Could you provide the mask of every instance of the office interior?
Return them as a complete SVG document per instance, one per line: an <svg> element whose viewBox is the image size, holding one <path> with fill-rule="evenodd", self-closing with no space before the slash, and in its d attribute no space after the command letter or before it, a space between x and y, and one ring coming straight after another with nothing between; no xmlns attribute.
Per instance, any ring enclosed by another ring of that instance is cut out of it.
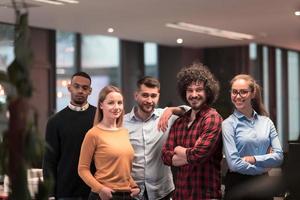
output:
<svg viewBox="0 0 300 200"><path fill-rule="evenodd" d="M176 74L183 67L196 62L204 63L215 75L220 82L221 88L219 98L213 105L225 119L232 111L229 93L229 82L234 75L241 73L251 74L263 88L263 100L277 129L284 151L289 152L289 141L299 141L300 125L300 69L300 39L299 34L300 16L300 2L293 0L286 2L275 0L260 1L256 0L247 0L239 2L233 0L225 1L209 1L201 0L173 1L167 0L163 2L159 1L127 0L123 2L98 0L80 1L73 4L60 1L64 5L54 5L38 1L31 0L27 2L29 6L29 20L31 35L31 45L33 52L33 63L30 70L30 75L34 88L34 92L30 101L38 112L39 133L43 136L48 117L67 106L69 99L69 95L66 87L72 74L77 71L85 71L91 75L93 92L90 98L90 103L96 105L98 92L107 84L112 84L121 88L125 98L125 109L128 113L134 104L133 93L136 87L136 81L143 76L148 75L157 77L161 81L160 107L179 105L183 104L176 90ZM0 6L0 70L5 71L14 57L13 49L14 29L14 13L10 6L11 1L4 1ZM182 25L210 28L218 32L233 32L242 33L248 37L237 39L207 33L208 29L195 31L173 28ZM8 117L6 112L1 112L1 132L6 129ZM5 102L6 95L4 89L0 86L0 101Z"/></svg>

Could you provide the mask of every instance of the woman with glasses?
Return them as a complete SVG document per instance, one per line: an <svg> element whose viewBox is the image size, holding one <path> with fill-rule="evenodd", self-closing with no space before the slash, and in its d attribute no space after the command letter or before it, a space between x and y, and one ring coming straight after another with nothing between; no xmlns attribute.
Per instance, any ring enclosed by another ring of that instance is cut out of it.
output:
<svg viewBox="0 0 300 200"><path fill-rule="evenodd" d="M267 112L262 102L261 91L260 87L250 75L240 74L231 79L231 88L230 92L231 100L234 106L234 111L222 124L224 150L229 169L225 178L225 199L235 200L236 199L262 199L266 200L271 198L257 193L249 192L250 187L255 187L250 183L252 182L256 185L255 179L263 176L267 176L269 169L271 168L280 166L283 160L283 153L277 133L273 123L269 117Z"/></svg>

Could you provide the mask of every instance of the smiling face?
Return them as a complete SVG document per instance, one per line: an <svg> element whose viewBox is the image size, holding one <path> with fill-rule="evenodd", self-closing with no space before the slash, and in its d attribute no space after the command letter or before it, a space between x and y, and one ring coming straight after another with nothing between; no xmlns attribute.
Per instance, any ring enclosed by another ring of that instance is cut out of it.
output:
<svg viewBox="0 0 300 200"><path fill-rule="evenodd" d="M243 79L237 79L232 83L231 90L231 100L235 107L235 108L241 112L245 111L246 110L252 109L251 99L255 98L254 97L254 91L249 87L249 83L247 80Z"/></svg>
<svg viewBox="0 0 300 200"><path fill-rule="evenodd" d="M117 120L122 114L124 109L123 102L123 96L118 92L109 92L102 103L100 103L100 109L102 110L103 114L103 118L105 118L111 120Z"/></svg>
<svg viewBox="0 0 300 200"><path fill-rule="evenodd" d="M189 104L194 111L199 111L201 108L203 104L205 104L207 99L206 96L205 88L204 83L203 81L197 81L199 82L194 82L187 87L186 92L186 99Z"/></svg>
<svg viewBox="0 0 300 200"><path fill-rule="evenodd" d="M150 115L154 110L159 100L159 89L156 87L151 88L146 86L143 83L135 94L135 99L137 103L138 107L139 110L148 115Z"/></svg>

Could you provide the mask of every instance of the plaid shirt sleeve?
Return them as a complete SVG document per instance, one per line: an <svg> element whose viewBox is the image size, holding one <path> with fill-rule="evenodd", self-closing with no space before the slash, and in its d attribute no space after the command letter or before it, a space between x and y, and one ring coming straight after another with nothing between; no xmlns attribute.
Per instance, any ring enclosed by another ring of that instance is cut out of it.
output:
<svg viewBox="0 0 300 200"><path fill-rule="evenodd" d="M173 157L175 153L174 152L174 147L176 147L176 143L175 132L176 132L174 127L176 126L176 121L171 128L169 132L168 138L163 146L162 151L162 156L161 156L164 163L166 165L172 166L172 157Z"/></svg>
<svg viewBox="0 0 300 200"><path fill-rule="evenodd" d="M209 113L204 119L201 123L203 124L200 129L201 131L200 135L195 144L193 148L187 148L186 154L188 163L192 164L193 163L201 163L206 162L206 161L215 150L217 146L216 144L221 140L221 126L222 120L221 116L217 113Z"/></svg>

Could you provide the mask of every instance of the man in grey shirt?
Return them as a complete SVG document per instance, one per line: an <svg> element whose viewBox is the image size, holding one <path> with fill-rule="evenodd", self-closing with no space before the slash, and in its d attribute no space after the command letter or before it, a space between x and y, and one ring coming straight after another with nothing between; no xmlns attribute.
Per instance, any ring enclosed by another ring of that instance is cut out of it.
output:
<svg viewBox="0 0 300 200"><path fill-rule="evenodd" d="M163 109L159 108L155 108L159 100L160 88L160 84L158 80L152 77L147 76L137 81L137 90L135 93L135 100L137 105L133 107L132 111L124 116L124 126L129 130L130 140L135 152L135 155L133 163L132 176L139 186L141 190L139 195L139 199L144 200L169 200L174 189L175 189L171 170L168 166L164 165L161 159L161 152L163 144L168 136L169 129L177 117L177 116L171 114L180 115L184 113L186 108L176 107L172 107Z"/></svg>

